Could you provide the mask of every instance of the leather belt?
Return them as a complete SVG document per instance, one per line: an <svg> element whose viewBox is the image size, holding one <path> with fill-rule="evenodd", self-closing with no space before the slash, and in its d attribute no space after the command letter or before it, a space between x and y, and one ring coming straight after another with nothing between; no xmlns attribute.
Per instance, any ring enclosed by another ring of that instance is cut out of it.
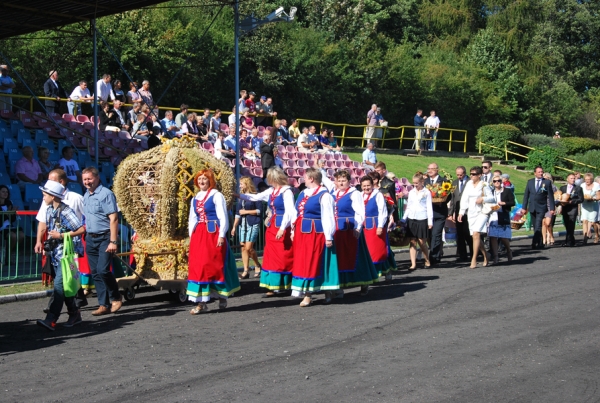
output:
<svg viewBox="0 0 600 403"><path fill-rule="evenodd" d="M98 233L94 233L86 232L86 236L90 236L92 238L97 238L102 237L110 233L110 231L104 231L106 232Z"/></svg>

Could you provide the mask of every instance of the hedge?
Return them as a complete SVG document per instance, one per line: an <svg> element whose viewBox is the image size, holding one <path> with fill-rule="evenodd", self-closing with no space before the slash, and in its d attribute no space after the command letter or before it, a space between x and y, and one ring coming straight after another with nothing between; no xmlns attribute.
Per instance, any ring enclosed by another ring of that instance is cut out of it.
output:
<svg viewBox="0 0 600 403"><path fill-rule="evenodd" d="M480 148L483 154L495 157L503 158L505 155L504 150L506 141L510 141L519 142L522 132L516 126L505 124L497 124L495 125L488 125L480 127L478 130L476 138L478 148L480 142L486 143ZM512 151L517 151L517 147L509 144L508 149ZM487 146L489 145L497 147L498 149Z"/></svg>
<svg viewBox="0 0 600 403"><path fill-rule="evenodd" d="M600 150L600 141L588 138L574 137L570 137L568 138L563 138L559 139L559 143L561 147L564 151L566 155L574 156L575 154L584 153L591 150Z"/></svg>

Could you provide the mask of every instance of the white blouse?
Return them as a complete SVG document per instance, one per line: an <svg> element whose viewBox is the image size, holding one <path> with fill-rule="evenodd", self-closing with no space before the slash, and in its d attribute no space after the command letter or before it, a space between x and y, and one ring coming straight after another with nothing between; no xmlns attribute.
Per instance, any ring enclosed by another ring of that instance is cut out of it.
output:
<svg viewBox="0 0 600 403"><path fill-rule="evenodd" d="M356 223L356 230L360 231L364 222L365 212L365 208L362 195L356 188L352 187L349 191L352 202L352 208L354 211L354 219ZM333 193L334 201L337 197L342 195L345 192L338 190Z"/></svg>
<svg viewBox="0 0 600 403"><path fill-rule="evenodd" d="M595 197L597 191L600 191L600 186L597 182L593 182L592 185L592 189L587 189L587 183L583 183L579 186L581 187L584 194L590 196ZM584 202L594 202L591 200L584 200Z"/></svg>
<svg viewBox="0 0 600 403"><path fill-rule="evenodd" d="M228 227L228 218L226 202L223 195L215 189L211 189L209 195L213 195L213 201L215 205L216 213L219 223L219 237L225 238ZM189 215L188 227L189 231L189 236L191 237L193 231L198 221L194 206L194 199L201 200L205 199L206 191L200 191L192 200Z"/></svg>
<svg viewBox="0 0 600 403"><path fill-rule="evenodd" d="M297 213L295 206L293 193L292 192L290 186L286 185L280 188L280 194L282 195L284 204L285 212L281 224L280 229L285 229L292 225L296 221ZM254 201L254 202L261 201L269 203L270 197L273 193L276 190L272 187L260 193L256 194L240 194L240 198L243 200Z"/></svg>
<svg viewBox="0 0 600 403"><path fill-rule="evenodd" d="M380 192L378 189L373 189L371 193L371 198L375 197L378 213L378 228L384 228L387 222L388 217L388 213L384 196ZM366 209L365 202L370 196L361 191L363 201L363 205ZM366 217L366 211L365 214Z"/></svg>
<svg viewBox="0 0 600 403"><path fill-rule="evenodd" d="M320 198L321 216L321 221L326 241L332 241L336 228L334 212L334 200L325 187L321 185L319 193L324 193ZM315 195L317 190L319 187L307 188L299 195L298 200L302 200L303 197Z"/></svg>
<svg viewBox="0 0 600 403"><path fill-rule="evenodd" d="M494 203L496 199L493 196L491 188L487 183L480 181L475 186L471 180L465 185L461 199L461 207L459 213L460 215L464 215L467 211L472 216L476 216L482 210L483 204L477 204L476 201L479 197L483 197L483 203Z"/></svg>
<svg viewBox="0 0 600 403"><path fill-rule="evenodd" d="M428 225L433 225L433 219L432 198L431 193L428 189L424 188L419 191L414 187L408 194L407 205L404 212L403 219L420 220L427 219Z"/></svg>

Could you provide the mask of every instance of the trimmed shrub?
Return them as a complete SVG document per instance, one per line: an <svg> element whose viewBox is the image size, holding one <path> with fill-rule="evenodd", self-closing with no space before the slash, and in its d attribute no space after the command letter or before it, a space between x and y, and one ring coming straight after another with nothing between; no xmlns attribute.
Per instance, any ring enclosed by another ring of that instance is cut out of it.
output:
<svg viewBox="0 0 600 403"><path fill-rule="evenodd" d="M584 153L575 155L572 159L578 162L597 167L596 169L588 168L580 166L575 165L574 168L576 170L583 173L587 172L591 172L595 175L600 175L600 150L591 150Z"/></svg>
<svg viewBox="0 0 600 403"><path fill-rule="evenodd" d="M572 156L580 153L584 153L590 150L600 150L600 141L588 138L574 137L568 137L559 139L559 144L564 150L566 154Z"/></svg>
<svg viewBox="0 0 600 403"><path fill-rule="evenodd" d="M482 152L486 155L502 158L505 156L504 149L506 141L512 141L517 142L520 140L522 133L518 128L512 125L502 124L495 125L488 125L480 127L478 130L476 138L477 142L477 147L479 147L479 142L486 143L481 147ZM509 144L508 146L509 150L517 151L517 147Z"/></svg>
<svg viewBox="0 0 600 403"><path fill-rule="evenodd" d="M558 158L562 156L560 151L550 146L545 146L528 153L528 159L526 165L528 169L533 170L537 166L543 167L544 171L553 174L557 173L556 172L555 166L563 166L562 161Z"/></svg>
<svg viewBox="0 0 600 403"><path fill-rule="evenodd" d="M526 134L522 136L522 142L526 145L537 149L545 146L549 146L557 148L559 147L559 139L555 139L549 136L543 134L539 134L533 133L535 134Z"/></svg>

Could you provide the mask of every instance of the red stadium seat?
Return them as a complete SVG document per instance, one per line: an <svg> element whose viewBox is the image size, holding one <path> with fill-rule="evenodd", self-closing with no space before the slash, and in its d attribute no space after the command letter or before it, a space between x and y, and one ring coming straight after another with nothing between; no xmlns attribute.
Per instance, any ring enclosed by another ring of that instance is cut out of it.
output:
<svg viewBox="0 0 600 403"><path fill-rule="evenodd" d="M76 121L75 117L73 115L69 114L64 114L63 113L62 118L65 122L69 122Z"/></svg>
<svg viewBox="0 0 600 403"><path fill-rule="evenodd" d="M76 117L76 121L81 123L90 122L89 118L85 115L77 115Z"/></svg>

